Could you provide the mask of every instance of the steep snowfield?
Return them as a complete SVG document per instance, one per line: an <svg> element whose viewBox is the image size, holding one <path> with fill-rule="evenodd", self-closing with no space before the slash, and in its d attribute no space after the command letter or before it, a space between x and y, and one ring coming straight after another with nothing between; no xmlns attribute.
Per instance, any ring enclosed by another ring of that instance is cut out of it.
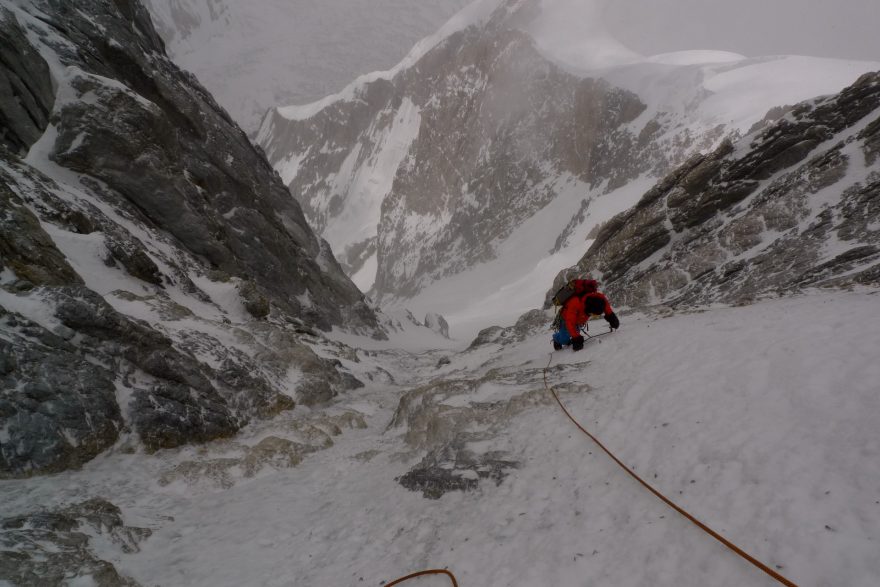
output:
<svg viewBox="0 0 880 587"><path fill-rule="evenodd" d="M593 228L634 205L654 183L654 179L643 177L603 196L601 188L592 189L573 178L558 182L562 185L554 201L522 225L499 246L496 259L475 266L458 274L433 283L416 297L389 303L385 310L390 312L397 308L407 308L417 315L432 311L442 314L450 325L450 336L461 341L469 341L482 329L494 324L512 323L522 313L541 306L549 286L560 269L572 266L592 242L588 237ZM569 221L578 214L584 200L589 202L588 211L561 248L555 250L556 240Z"/></svg>
<svg viewBox="0 0 880 587"><path fill-rule="evenodd" d="M376 585L422 568L449 567L463 586L601 585L766 586L776 584L706 536L632 481L568 422L544 390L540 379L550 351L547 333L537 329L520 342L489 343L460 354L357 353L361 362L346 364L367 374L380 362L399 382L376 382L337 401L323 412L331 415L353 410L362 415L367 428L342 431L332 447L305 457L299 468L266 469L250 480L231 470L225 490L205 474L159 486L156 479L186 459L216 459L237 449L230 444L161 452L154 456L116 453L100 457L80 471L41 479L1 482L4 515L102 494L123 508L127 524L150 526L155 532L137 554L122 554L108 543L98 553L145 585ZM874 586L880 581L880 563L876 557L880 511L880 471L871 465L880 455L877 342L880 295L873 291L818 292L734 308L715 308L668 316L623 315L621 332L588 343L583 353L554 352L548 378L570 410L631 467L712 527L801 586ZM404 435L414 432L405 422L388 427L402 392L429 379L478 380L469 393L448 392L440 401L447 411L469 406L493 419L468 428L469 450L518 462L499 483L483 479L476 490L426 499L394 482L425 454ZM252 445L268 434L291 435L290 416L246 429L235 445ZM440 577L413 582L421 586L449 585ZM320 417L319 411L305 411L298 419ZM534 398L516 410L518 396ZM451 363L435 367L441 356L450 356Z"/></svg>
<svg viewBox="0 0 880 587"><path fill-rule="evenodd" d="M282 104L309 102L336 91L362 72L386 68L399 60L416 41L435 30L459 9L467 4L469 0L445 0L430 2L411 2L404 0L314 0L293 3L287 0L264 0L244 2L229 0L145 0L172 57L178 65L194 73L247 132L255 132L261 118L269 108Z"/></svg>

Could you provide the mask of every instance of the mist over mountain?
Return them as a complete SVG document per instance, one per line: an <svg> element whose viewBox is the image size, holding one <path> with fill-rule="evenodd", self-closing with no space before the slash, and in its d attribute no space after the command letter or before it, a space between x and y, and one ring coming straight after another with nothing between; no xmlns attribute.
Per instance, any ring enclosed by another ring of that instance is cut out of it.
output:
<svg viewBox="0 0 880 587"><path fill-rule="evenodd" d="M240 126L265 99L297 90L282 57L295 30L318 88L349 49L384 56L450 6L409 3L152 0L152 15L139 0L2 0L0 18L0 586L382 585L427 568L453 573L460 585L759 585L781 576L792 584L873 586L880 583L875 531L880 526L878 405L880 286L880 63L793 55L759 56L737 45L671 47L673 52L634 51L609 16L634 4L579 0L478 0L418 42L394 68L366 73L312 103L275 105L263 118L256 146ZM570 277L595 277L611 305L577 326L583 345L551 345L556 314L548 299ZM754 558L725 547L633 480L631 471ZM659 1L685 30L704 5ZM817 25L816 13L793 13L777 26ZM218 77L180 69L186 56ZM198 80L229 86L218 100ZM829 18L827 42L842 40ZM294 16L305 11L334 29Z"/></svg>
<svg viewBox="0 0 880 587"><path fill-rule="evenodd" d="M797 0L776 0L772 2L715 0L663 0L647 2L643 0L615 0L605 4L603 18L610 31L626 45L645 55L692 49L710 49L731 51L751 56L789 54L855 60L876 60L880 52L880 41L872 31L876 17L876 4L870 0L849 0L838 4Z"/></svg>
<svg viewBox="0 0 880 587"><path fill-rule="evenodd" d="M307 103L337 91L360 73L389 67L399 60L416 41L431 33L459 9L467 4L469 0L443 0L428 2L413 2L406 0L309 0L292 2L287 0L146 0L146 5L171 57L180 67L193 73L246 132L254 133L267 110L280 104Z"/></svg>

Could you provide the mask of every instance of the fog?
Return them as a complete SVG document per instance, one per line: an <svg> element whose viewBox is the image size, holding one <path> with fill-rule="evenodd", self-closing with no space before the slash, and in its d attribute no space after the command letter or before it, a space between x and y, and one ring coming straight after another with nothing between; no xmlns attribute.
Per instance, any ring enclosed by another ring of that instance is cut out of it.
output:
<svg viewBox="0 0 880 587"><path fill-rule="evenodd" d="M614 0L605 3L603 14L607 30L626 46L644 55L694 49L713 49L730 51L749 56L788 54L867 60L880 60L880 0L757 0Z"/></svg>

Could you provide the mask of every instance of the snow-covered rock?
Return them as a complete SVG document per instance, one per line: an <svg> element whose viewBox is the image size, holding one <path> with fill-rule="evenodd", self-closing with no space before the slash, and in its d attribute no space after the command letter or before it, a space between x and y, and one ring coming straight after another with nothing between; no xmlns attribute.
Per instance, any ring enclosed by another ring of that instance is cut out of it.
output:
<svg viewBox="0 0 880 587"><path fill-rule="evenodd" d="M118 571L115 565L98 557L96 550L113 550L115 554L139 552L141 543L151 535L150 529L125 525L120 508L104 499L93 498L83 502L49 511L45 510L0 519L0 544L3 548L0 558L0 573L4 581L11 581L16 585L51 585L74 584L127 587L138 587L138 583Z"/></svg>
<svg viewBox="0 0 880 587"><path fill-rule="evenodd" d="M293 407L294 400L313 405L361 384L334 359L320 356L303 341L318 342L320 330L342 329L385 336L372 309L336 263L325 241L317 238L263 156L201 86L169 60L144 8L136 1L15 1L0 7L3 59L0 65L0 117L8 124L0 135L0 276L0 380L0 476L33 475L79 466L114 444L136 437L143 448L150 451L230 436L254 418L270 417Z"/></svg>
<svg viewBox="0 0 880 587"><path fill-rule="evenodd" d="M880 283L880 155L880 73L866 74L838 95L800 104L776 123L735 143L726 143L710 154L696 156L648 191L634 208L608 221L578 265L556 279L560 283L566 274L590 274L603 281L617 302L632 306L747 301L764 294L812 286L837 286Z"/></svg>
<svg viewBox="0 0 880 587"><path fill-rule="evenodd" d="M880 451L877 413L878 219L878 74L867 75L841 94L778 110L743 139L695 156L655 185L654 170L628 176L646 161L624 158L621 171L596 163L596 186L572 162L571 181L498 243L492 259L428 284L413 310L375 317L335 266L328 247L310 235L292 203L271 221L278 186L206 99L188 103L178 93L203 95L151 48L155 40L138 5L124 1L13 1L0 22L19 48L0 70L20 99L0 98L10 128L0 138L0 477L0 583L99 585L376 585L421 568L449 567L467 585L752 585L765 577L677 515L618 468L563 416L547 387L624 462L705 522L798 584L876 586L880 573L876 549L880 471L870 465ZM473 19L451 24L458 32L421 46L409 77L432 56L441 65L477 48L504 68L479 70L491 89L512 85L491 75L516 69L504 49L560 83L523 87L523 95L574 87L600 102L634 107L635 121L581 135L570 125L575 146L626 135L661 111L634 90L572 74L573 57L529 41L532 3L524 0L499 16L522 27L492 31L490 44L461 44ZM550 311L534 310L480 331L465 350L424 325L441 326L448 305L471 301L455 318L475 325L518 309L587 241L597 242L581 266L605 280L615 305L658 305L621 313L621 331L589 342L583 352L550 352ZM730 55L680 55L637 64L615 46L609 57L613 71L651 71L736 73L741 61ZM452 109L411 99L422 127L442 144L438 114L485 122L498 114L471 105L465 95L444 94ZM696 143L674 143L703 122L671 123L640 152L652 166L684 155ZM536 126L517 125L516 107L491 144L520 144ZM183 184L161 182L162 145L182 161ZM285 234L316 256L291 256L288 271L274 267ZM157 125L123 142L108 126L146 120ZM169 213L190 216L160 222L156 188L170 192ZM398 82L379 76L370 82L381 102ZM451 187L451 168L425 160L429 173ZM152 141L168 123L173 118L179 144ZM229 151L198 150L195 142L217 146L215 131L230 142ZM125 173L120 163L134 148L144 155ZM450 126L448 134L471 142L478 136ZM488 1L469 14L489 23ZM396 148L378 166L386 169L402 152ZM256 166L239 173L230 156ZM796 294L761 300L768 289ZM398 104L412 123L415 111L401 99ZM188 231L207 233L203 250ZM237 192L230 175L250 181ZM331 309L347 299L355 310ZM738 112L733 127L751 123Z"/></svg>
<svg viewBox="0 0 880 587"><path fill-rule="evenodd" d="M354 370L368 385L313 410L294 411L243 429L234 440L168 450L150 456L113 452L77 469L48 477L0 481L2 519L17 518L37 509L55 511L97 495L114 496L127 526L150 528L153 536L128 555L95 539L88 546L96 552L80 560L102 559L143 585L187 583L196 586L258 583L328 585L379 584L424 568L448 567L463 585L671 584L684 586L773 584L771 580L687 522L623 472L567 420L543 385L544 375L573 415L629 466L694 515L799 585L875 585L880 575L873 530L880 522L877 467L866 466L878 451L876 322L880 301L876 288L857 287L853 292L824 290L742 306L623 313L620 332L587 343L584 351L551 353L546 312L538 312L463 352L441 354L449 360L438 369L436 352L360 351ZM357 411L366 427L344 423L337 415ZM380 363L390 376L370 383L366 375ZM335 421L343 433L334 436L322 416Z"/></svg>
<svg viewBox="0 0 880 587"><path fill-rule="evenodd" d="M425 315L424 326L448 338L449 334L449 325L442 315L435 313L429 313Z"/></svg>

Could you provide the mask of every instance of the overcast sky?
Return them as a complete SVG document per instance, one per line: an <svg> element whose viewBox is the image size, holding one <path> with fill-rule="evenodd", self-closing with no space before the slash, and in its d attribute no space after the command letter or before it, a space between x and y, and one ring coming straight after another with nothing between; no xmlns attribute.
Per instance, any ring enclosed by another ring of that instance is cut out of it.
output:
<svg viewBox="0 0 880 587"><path fill-rule="evenodd" d="M645 55L692 49L710 49L731 51L749 56L793 54L879 61L880 57L880 0L612 0L605 7L605 24L618 39L633 50Z"/></svg>

